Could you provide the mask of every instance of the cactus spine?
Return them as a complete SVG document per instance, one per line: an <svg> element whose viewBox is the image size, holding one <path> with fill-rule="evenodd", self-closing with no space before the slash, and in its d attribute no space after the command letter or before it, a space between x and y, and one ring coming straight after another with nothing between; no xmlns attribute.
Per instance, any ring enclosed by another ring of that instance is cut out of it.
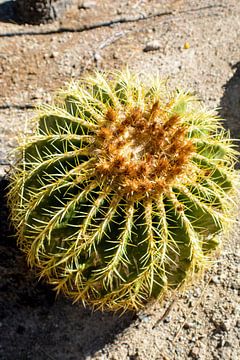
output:
<svg viewBox="0 0 240 360"><path fill-rule="evenodd" d="M232 216L233 198L236 188L236 173L234 169L237 154L227 133L213 113L204 109L198 100L189 93L178 91L171 92L157 79L146 85L136 76L126 72L112 74L108 77L98 73L70 86L67 90L61 92L54 106L43 106L33 125L33 132L24 138L18 152L19 163L12 173L12 181L8 196L12 217L18 232L18 245L26 253L30 265L36 267L41 275L59 291L63 292L84 304L97 308L114 310L139 309L152 298L158 298L168 289L178 287L207 266L219 241L218 234L225 230Z"/></svg>

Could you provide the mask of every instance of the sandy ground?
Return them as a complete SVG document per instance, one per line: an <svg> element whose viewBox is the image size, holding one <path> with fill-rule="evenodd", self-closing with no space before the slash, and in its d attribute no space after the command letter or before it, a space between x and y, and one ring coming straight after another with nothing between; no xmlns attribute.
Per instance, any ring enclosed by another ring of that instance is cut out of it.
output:
<svg viewBox="0 0 240 360"><path fill-rule="evenodd" d="M61 297L56 298L50 287L37 281L33 273L27 267L25 259L17 249L7 219L7 211L4 195L8 177L3 177L11 160L11 151L14 147L20 130L24 128L25 119L32 116L32 107L38 103L50 101L54 91L72 78L77 79L85 73L96 68L105 70L127 66L137 72L160 73L164 79L168 78L170 86L180 86L193 91L203 100L208 107L218 108L217 113L226 119L225 125L231 132L233 138L240 138L240 0L173 0L169 1L155 0L107 1L84 1L76 1L61 20L52 24L38 26L20 25L8 20L11 15L11 2L0 1L0 171L1 177L0 228L0 359L5 360L54 360L171 360L193 359L206 360L236 360L240 358L239 251L240 227L237 221L227 241L221 256L206 277L181 295L167 299L163 304L151 304L138 314L128 313L121 317L108 313L92 312ZM134 19L143 17L149 18L125 23L117 22L109 26L103 26L83 31L70 32L71 29L78 29L85 25L117 19L129 18Z"/></svg>

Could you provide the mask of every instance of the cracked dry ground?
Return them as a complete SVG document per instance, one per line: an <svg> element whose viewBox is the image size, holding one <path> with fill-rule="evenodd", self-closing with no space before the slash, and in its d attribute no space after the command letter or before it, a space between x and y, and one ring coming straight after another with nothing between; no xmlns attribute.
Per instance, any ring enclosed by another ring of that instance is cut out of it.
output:
<svg viewBox="0 0 240 360"><path fill-rule="evenodd" d="M3 176L11 160L10 152L15 145L20 129L24 128L25 119L32 116L32 106L43 101L50 101L54 91L71 78L77 79L83 74L96 68L107 70L128 65L130 69L154 73L158 71L164 78L169 78L170 86L181 86L192 89L211 107L219 107L218 113L226 119L225 125L231 132L233 138L240 138L240 5L238 0L227 0L117 1L86 1L84 10L81 6L82 1L76 1L60 21L42 26L24 26L9 22L0 22L0 137L1 209L0 280L0 359L7 360L22 359L41 360L45 359L64 360L117 359L136 360L165 359L236 360L240 358L239 277L239 222L235 226L216 264L203 280L175 299L167 299L163 305L151 304L144 310L136 314L126 314L120 318L109 313L90 312L60 296L56 299L50 288L36 280L33 273L28 271L24 257L16 248L14 238L8 224L4 196L7 178ZM70 32L57 32L58 27L76 29L82 26L126 17L130 18L149 17L145 19L131 22L117 22L109 26L103 26L84 31ZM148 16L157 13L166 13L162 16ZM0 1L0 14L4 2Z"/></svg>

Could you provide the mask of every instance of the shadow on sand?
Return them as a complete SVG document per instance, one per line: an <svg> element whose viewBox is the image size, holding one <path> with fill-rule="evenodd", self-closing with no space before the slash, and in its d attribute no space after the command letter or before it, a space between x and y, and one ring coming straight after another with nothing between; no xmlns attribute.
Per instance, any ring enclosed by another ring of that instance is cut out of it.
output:
<svg viewBox="0 0 240 360"><path fill-rule="evenodd" d="M2 179L0 183L0 289L0 359L9 360L27 359L36 360L81 360L101 349L104 345L113 341L116 335L130 325L135 316L132 312L121 317L108 313L94 312L77 305L72 305L70 301L60 296L56 299L54 293L49 286L37 281L33 273L27 267L25 258L16 247L12 229L9 229L8 220L8 213L6 205L6 192L7 180Z"/></svg>
<svg viewBox="0 0 240 360"><path fill-rule="evenodd" d="M233 68L235 71L234 75L230 79L224 86L225 91L223 97L221 98L219 115L226 120L224 123L224 127L229 130L231 134L231 138L236 139L236 145L238 145L238 150L240 146L240 100L240 61L233 66Z"/></svg>

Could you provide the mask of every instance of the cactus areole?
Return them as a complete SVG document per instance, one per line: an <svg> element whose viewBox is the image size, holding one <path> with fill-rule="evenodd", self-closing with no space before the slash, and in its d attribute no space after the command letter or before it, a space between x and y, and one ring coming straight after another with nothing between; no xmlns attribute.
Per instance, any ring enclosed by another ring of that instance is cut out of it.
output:
<svg viewBox="0 0 240 360"><path fill-rule="evenodd" d="M60 92L54 105L43 106L29 128L29 134L25 134L18 150L18 162L12 173L12 179L8 197L12 220L18 230L18 244L26 254L30 265L38 269L40 276L46 278L56 289L87 305L97 308L114 310L139 309L151 299L158 299L169 289L173 289L193 279L194 274L199 273L209 264L220 241L220 235L232 218L233 200L236 188L236 173L234 169L237 154L227 133L214 113L206 110L196 98L189 93L177 90L170 92L158 78L145 83L137 76L126 71L107 75L97 73L70 85L68 89Z"/></svg>

